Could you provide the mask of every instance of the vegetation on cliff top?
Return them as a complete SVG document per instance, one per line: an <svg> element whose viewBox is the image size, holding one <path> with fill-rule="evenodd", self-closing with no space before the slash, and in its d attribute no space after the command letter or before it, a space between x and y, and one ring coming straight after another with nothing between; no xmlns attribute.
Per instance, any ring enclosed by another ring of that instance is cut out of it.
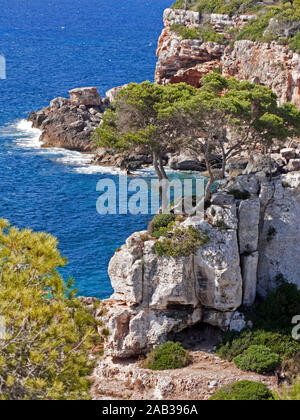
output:
<svg viewBox="0 0 300 420"><path fill-rule="evenodd" d="M72 287L72 281L66 286L57 269L64 266L66 262L60 255L55 237L45 233L34 233L29 229L21 230L14 227L10 228L6 220L0 219L0 259L1 263L0 286L0 400L61 400L90 399L89 390L90 384L86 377L91 371L93 364L91 350L100 345L100 339L96 323L90 311L75 297L76 291Z"/></svg>
<svg viewBox="0 0 300 420"><path fill-rule="evenodd" d="M288 45L290 49L300 53L300 0L289 1L285 0L276 2L272 5L264 4L261 2L250 0L245 1L233 0L225 2L222 0L204 0L200 1L186 0L178 0L172 7L198 11L201 13L212 13L227 14L231 16L245 14L255 14L256 18L246 24L243 28L228 32L233 42L237 40L246 40L266 42L275 41L282 45ZM223 36L219 34L212 35L213 29L208 30L203 27L203 29L187 29L185 32L183 28L172 28L184 38L203 38L205 41L205 33L207 33L207 40L219 42L218 38Z"/></svg>

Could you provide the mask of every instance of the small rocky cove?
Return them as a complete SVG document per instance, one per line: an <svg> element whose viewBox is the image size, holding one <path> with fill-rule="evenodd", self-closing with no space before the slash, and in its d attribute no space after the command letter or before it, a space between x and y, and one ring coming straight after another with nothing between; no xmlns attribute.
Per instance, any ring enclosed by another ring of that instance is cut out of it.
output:
<svg viewBox="0 0 300 420"><path fill-rule="evenodd" d="M111 259L108 270L114 294L104 301L96 317L102 320L109 332L104 345L104 353L92 375L94 399L207 399L219 388L240 378L263 383L272 389L277 387L276 378L242 371L230 363L214 355L216 346L225 331L240 331L251 326L242 311L252 306L258 297L263 298L278 284L278 279L283 278L300 288L300 143L289 138L284 146L274 146L271 156L271 167L267 158L254 149L250 156L242 154L227 161L226 180L213 194L203 218L184 216L176 225L181 229L193 228L206 234L210 240L190 256L174 257L159 256L155 251L155 241L147 231L135 232ZM171 29L171 25L183 25L189 28L198 28L204 21L223 34L250 21L254 16L246 15L232 18L227 15L210 15L200 16L198 12L168 9L164 13L164 29L158 42L158 61L155 76L156 83L163 84L183 82L199 87L202 76L220 67L223 75L268 86L277 94L280 103L291 102L300 108L300 56L273 42L269 44L249 41L239 41L230 46L198 40L184 39ZM129 172L152 164L152 157L139 151L126 155L94 148L92 134L101 123L105 110L109 108L123 86L110 89L103 100L94 86L70 90L70 98L56 98L45 108L28 116L33 126L42 130L41 141L44 147L60 147L85 153L95 152L93 164L118 167ZM171 339L180 341L192 351L192 364L177 371L153 372L142 367L140 360L154 347ZM184 151L175 154L170 151L164 158L164 163L174 170L206 171L203 156L191 156ZM216 161L221 165L220 156L215 156Z"/></svg>

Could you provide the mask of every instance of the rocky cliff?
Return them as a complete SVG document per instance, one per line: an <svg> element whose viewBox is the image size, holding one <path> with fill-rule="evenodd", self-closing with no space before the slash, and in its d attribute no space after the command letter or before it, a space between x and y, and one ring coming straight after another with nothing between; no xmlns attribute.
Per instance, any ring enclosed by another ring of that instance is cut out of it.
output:
<svg viewBox="0 0 300 420"><path fill-rule="evenodd" d="M275 91L281 103L289 101L300 107L300 55L289 50L288 47L279 45L274 42L269 43L255 42L244 40L236 41L233 46L229 44L231 31L241 27L256 16L250 15L233 16L216 14L201 15L197 12L171 9L166 9L164 13L164 23L165 27L159 39L157 52L158 60L155 76L156 82L161 84L185 82L197 87L200 85L200 81L203 75L214 70L222 71L225 76L233 76L241 80L249 80L256 83L266 85ZM174 25L198 29L209 25L216 33L224 35L228 42L221 43L213 42L204 42L201 36L197 39L185 39L174 30Z"/></svg>
<svg viewBox="0 0 300 420"><path fill-rule="evenodd" d="M233 180L228 181L222 189L214 194L204 219L189 217L181 224L181 228L192 226L198 230L205 231L209 238L209 243L198 248L192 256L174 258L158 256L155 252L155 240L145 232L138 232L132 235L112 259L109 266L109 273L114 291L113 295L106 303L106 322L111 333L106 344L106 353L114 357L125 358L145 353L153 346L173 337L176 333L196 324L203 323L225 330L229 328L239 330L245 327L245 320L238 310L241 305L251 306L259 293L262 297L283 278L300 286L300 253L298 248L300 209L300 175L296 172L276 177L271 181L266 177L259 156L253 156L257 164L250 163L242 175Z"/></svg>

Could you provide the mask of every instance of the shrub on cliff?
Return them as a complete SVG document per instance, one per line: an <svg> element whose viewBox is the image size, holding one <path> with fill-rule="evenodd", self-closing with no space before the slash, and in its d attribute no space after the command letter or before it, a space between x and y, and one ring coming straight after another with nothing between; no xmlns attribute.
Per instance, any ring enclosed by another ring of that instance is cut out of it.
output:
<svg viewBox="0 0 300 420"><path fill-rule="evenodd" d="M195 253L198 247L206 245L210 240L206 233L195 228L191 226L187 228L182 228L176 227L170 233L168 228L161 228L157 233L156 237L163 236L164 238L156 242L155 247L155 251L157 255L162 256L172 257L189 256Z"/></svg>
<svg viewBox="0 0 300 420"><path fill-rule="evenodd" d="M291 335L291 331L293 327L292 323L292 318L296 315L300 314L300 292L295 284L290 284L285 282L276 289L270 292L265 300L255 307L251 317L256 327L262 329L269 331L285 332L286 334Z"/></svg>
<svg viewBox="0 0 300 420"><path fill-rule="evenodd" d="M190 357L188 351L185 350L180 343L176 343L170 341L158 346L151 351L146 360L144 364L145 368L153 370L159 370L176 369L185 367L189 362Z"/></svg>
<svg viewBox="0 0 300 420"><path fill-rule="evenodd" d="M246 350L252 345L260 345L265 346L275 353L280 355L285 360L289 360L295 358L300 352L300 342L293 339L291 335L286 335L281 333L277 333L261 330L250 330L248 331L244 331L240 333L234 332L227 333L224 337L223 341L217 350L217 354L222 358L230 361L237 356Z"/></svg>
<svg viewBox="0 0 300 420"><path fill-rule="evenodd" d="M211 26L207 25L200 28L189 28L184 25L180 25L174 24L169 28L176 33L184 39L200 39L204 42L215 42L221 44L226 42L225 36L216 32Z"/></svg>
<svg viewBox="0 0 300 420"><path fill-rule="evenodd" d="M247 371L251 371L259 373L268 373L274 371L280 364L280 357L278 354L274 353L268 348L266 346L256 345L252 345L240 355L236 356L233 360L237 367L243 370Z"/></svg>
<svg viewBox="0 0 300 420"><path fill-rule="evenodd" d="M230 361L248 349L251 345L265 346L272 352L280 356L282 360L281 369L290 376L294 376L300 374L300 341L295 340L292 336L292 331L293 325L291 322L293 317L300 313L300 292L294 284L283 283L276 289L270 292L266 299L260 303L254 306L248 316L252 320L254 328L248 331L243 331L239 333L234 332L230 332L225 335L222 342L217 350L219 356Z"/></svg>
<svg viewBox="0 0 300 420"><path fill-rule="evenodd" d="M154 233L158 231L162 228L168 227L168 225L174 221L176 217L174 214L170 213L171 214L161 214L155 215L153 219L150 223L148 229L149 233L153 234Z"/></svg>
<svg viewBox="0 0 300 420"><path fill-rule="evenodd" d="M244 380L227 385L222 388L213 395L209 400L243 400L247 401L264 400L275 400L271 392L265 385L261 383Z"/></svg>
<svg viewBox="0 0 300 420"><path fill-rule="evenodd" d="M231 14L229 15L238 14L242 14L247 12L259 10L261 6L257 0L229 0L225 2L222 0L177 0L172 7L175 8L182 9L186 8L195 10L196 9L200 12L206 13L210 13Z"/></svg>
<svg viewBox="0 0 300 420"><path fill-rule="evenodd" d="M0 219L0 256L1 266L0 301L0 399L13 400L33 400L89 399L89 382L86 377L90 372L94 362L90 353L100 342L96 323L92 315L75 296L76 291L72 287L71 281L66 287L56 268L64 266L66 262L57 249L57 240L51 235L44 233L34 233L29 229L21 230L13 227L9 229L9 222Z"/></svg>

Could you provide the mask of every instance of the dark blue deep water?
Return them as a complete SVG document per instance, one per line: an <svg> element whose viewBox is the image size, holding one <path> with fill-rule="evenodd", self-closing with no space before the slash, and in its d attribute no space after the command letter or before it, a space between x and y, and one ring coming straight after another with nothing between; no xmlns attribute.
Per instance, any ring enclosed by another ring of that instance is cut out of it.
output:
<svg viewBox="0 0 300 420"><path fill-rule="evenodd" d="M153 80L156 60L155 51L162 24L162 10L170 5L171 0L0 0L0 54L5 56L7 64L7 80L0 80L0 216L8 219L20 228L28 227L49 232L57 237L62 254L68 258L69 264L63 272L64 277L74 276L80 294L104 298L110 295L111 287L107 273L107 265L114 252L132 232L146 227L150 216L99 216L96 211L96 185L101 176L117 177L112 174L101 174L88 166L81 155L59 150L42 150L37 145L37 133L32 132L24 121L28 113L48 105L50 100L58 96L68 96L68 90L84 86L96 86L102 95L110 88L131 81Z"/></svg>

